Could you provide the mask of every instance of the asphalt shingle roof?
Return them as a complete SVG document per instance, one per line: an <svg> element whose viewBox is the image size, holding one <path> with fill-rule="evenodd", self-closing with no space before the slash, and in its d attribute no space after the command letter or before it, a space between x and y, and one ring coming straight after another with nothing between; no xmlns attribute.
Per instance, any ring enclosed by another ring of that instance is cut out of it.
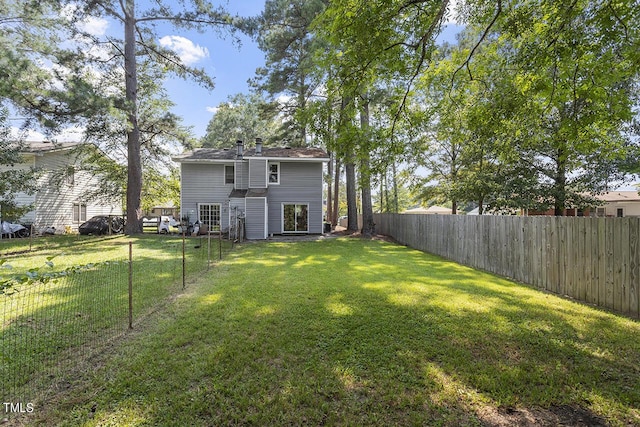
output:
<svg viewBox="0 0 640 427"><path fill-rule="evenodd" d="M278 147L262 148L262 157L272 158L311 159L328 159L328 155L324 150L317 148L304 147L300 148ZM236 149L224 149L200 148L175 157L174 160L179 161L218 160L236 160ZM255 148L244 150L243 157L256 157Z"/></svg>

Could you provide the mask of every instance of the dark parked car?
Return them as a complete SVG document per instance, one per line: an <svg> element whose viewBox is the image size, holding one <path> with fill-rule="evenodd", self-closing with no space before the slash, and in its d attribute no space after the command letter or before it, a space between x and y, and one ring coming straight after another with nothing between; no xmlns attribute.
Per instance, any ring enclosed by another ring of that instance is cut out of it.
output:
<svg viewBox="0 0 640 427"><path fill-rule="evenodd" d="M123 231L124 227L124 222L123 218L114 216L94 216L79 226L78 230L81 235L87 235L91 234L96 235L103 235L108 234L111 228L111 233L119 233Z"/></svg>

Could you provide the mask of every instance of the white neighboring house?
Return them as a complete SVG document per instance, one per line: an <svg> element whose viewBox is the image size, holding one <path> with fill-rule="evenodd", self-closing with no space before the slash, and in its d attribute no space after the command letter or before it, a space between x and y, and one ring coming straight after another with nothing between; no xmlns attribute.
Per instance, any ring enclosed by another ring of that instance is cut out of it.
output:
<svg viewBox="0 0 640 427"><path fill-rule="evenodd" d="M596 207L593 212L598 217L636 217L640 216L640 196L637 191L610 191L594 197L604 202L603 206Z"/></svg>
<svg viewBox="0 0 640 427"><path fill-rule="evenodd" d="M81 223L96 215L122 215L122 205L118 200L110 203L87 201L86 196L90 189L95 188L100 183L94 175L75 167L81 163L77 154L72 150L80 144L71 142L58 143L44 142L26 142L26 149L22 154L24 162L13 166L14 169L27 169L33 167L40 170L36 194L30 195L19 192L16 196L17 205L33 205L34 209L18 220L23 223L33 223L35 231L41 231L50 227L54 227L57 233L64 233L67 226L75 232ZM54 179L63 172L67 176L63 179ZM10 168L3 165L4 170Z"/></svg>

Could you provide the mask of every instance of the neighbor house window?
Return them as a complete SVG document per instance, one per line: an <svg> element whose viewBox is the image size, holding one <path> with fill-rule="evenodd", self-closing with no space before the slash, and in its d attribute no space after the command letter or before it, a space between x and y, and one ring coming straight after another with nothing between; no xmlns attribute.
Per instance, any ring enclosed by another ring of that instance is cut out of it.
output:
<svg viewBox="0 0 640 427"><path fill-rule="evenodd" d="M199 204L198 208L199 214L199 220L201 224L206 225L209 231L220 231L221 208L221 204Z"/></svg>
<svg viewBox="0 0 640 427"><path fill-rule="evenodd" d="M616 212L616 216L619 217L624 217L624 212L623 208L617 208Z"/></svg>
<svg viewBox="0 0 640 427"><path fill-rule="evenodd" d="M86 204L77 203L73 203L73 222L77 223L86 221L86 210L87 212Z"/></svg>
<svg viewBox="0 0 640 427"><path fill-rule="evenodd" d="M605 217L606 215L606 211L604 207L600 207L596 208L596 216L599 217Z"/></svg>
<svg viewBox="0 0 640 427"><path fill-rule="evenodd" d="M232 165L230 166L225 166L225 184L234 184L234 166Z"/></svg>
<svg viewBox="0 0 640 427"><path fill-rule="evenodd" d="M280 182L279 163L271 163L269 164L268 175L268 180L269 184L279 184Z"/></svg>

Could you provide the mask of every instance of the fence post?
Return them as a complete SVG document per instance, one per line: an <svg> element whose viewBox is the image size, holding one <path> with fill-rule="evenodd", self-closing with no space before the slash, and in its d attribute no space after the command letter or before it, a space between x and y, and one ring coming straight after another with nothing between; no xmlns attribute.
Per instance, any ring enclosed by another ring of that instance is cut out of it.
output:
<svg viewBox="0 0 640 427"><path fill-rule="evenodd" d="M219 233L219 260L222 260L222 231L220 228Z"/></svg>
<svg viewBox="0 0 640 427"><path fill-rule="evenodd" d="M133 274L132 251L132 243L130 240L129 245L129 268L128 287L129 309L129 329L133 329L132 322L133 324L133 288L132 284L133 280Z"/></svg>
<svg viewBox="0 0 640 427"><path fill-rule="evenodd" d="M182 241L182 289L184 290L186 287L186 283L185 276L186 278L185 263L185 233L183 230Z"/></svg>
<svg viewBox="0 0 640 427"><path fill-rule="evenodd" d="M208 231L207 236L207 270L210 270L211 258L211 231Z"/></svg>

